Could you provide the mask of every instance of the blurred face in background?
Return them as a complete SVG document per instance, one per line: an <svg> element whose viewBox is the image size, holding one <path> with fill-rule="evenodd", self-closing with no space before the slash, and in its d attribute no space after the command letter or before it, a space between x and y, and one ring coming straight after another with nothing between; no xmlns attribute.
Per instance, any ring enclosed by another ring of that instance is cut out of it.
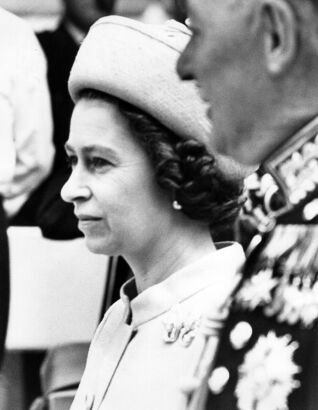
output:
<svg viewBox="0 0 318 410"><path fill-rule="evenodd" d="M247 0L186 0L187 12L190 20L189 25L192 32L192 38L178 61L178 73L182 79L195 79L198 84L202 98L210 104L209 116L213 124L216 149L225 154L232 156L241 162L251 165L257 163L258 157L251 155L256 140L253 138L258 131L256 122L263 116L264 105L261 96L266 94L266 88L263 79L262 63L263 59L261 46L258 33L259 25L257 18L257 12L258 2Z"/></svg>
<svg viewBox="0 0 318 410"><path fill-rule="evenodd" d="M112 14L115 2L115 0L64 0L65 7L67 18L74 24L83 31L87 32L90 26L97 20L102 17Z"/></svg>

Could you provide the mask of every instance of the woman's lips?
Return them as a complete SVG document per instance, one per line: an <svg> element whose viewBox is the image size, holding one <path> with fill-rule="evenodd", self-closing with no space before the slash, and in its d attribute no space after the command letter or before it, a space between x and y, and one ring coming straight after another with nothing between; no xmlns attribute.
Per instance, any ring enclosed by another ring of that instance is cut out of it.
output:
<svg viewBox="0 0 318 410"><path fill-rule="evenodd" d="M79 229L84 228L91 228L99 224L102 219L103 218L98 217L90 216L92 215L88 215L78 214L80 215L76 215L78 219L78 225Z"/></svg>

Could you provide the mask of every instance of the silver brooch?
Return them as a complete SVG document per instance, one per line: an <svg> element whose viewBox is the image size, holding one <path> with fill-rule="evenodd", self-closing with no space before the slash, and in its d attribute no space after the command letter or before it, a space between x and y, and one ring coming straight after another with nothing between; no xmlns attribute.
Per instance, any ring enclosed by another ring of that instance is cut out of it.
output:
<svg viewBox="0 0 318 410"><path fill-rule="evenodd" d="M179 337L180 332L183 325L183 323L180 310L179 305L174 305L170 310L165 316L163 320L164 334L163 338L166 343L174 343Z"/></svg>
<svg viewBox="0 0 318 410"><path fill-rule="evenodd" d="M164 317L162 322L164 331L163 334L163 340L167 343L173 343L179 340L182 346L186 347L190 346L192 342L196 335L197 329L199 325L200 321L200 317L195 316L193 313L189 312L183 310L179 304L173 306L170 310Z"/></svg>

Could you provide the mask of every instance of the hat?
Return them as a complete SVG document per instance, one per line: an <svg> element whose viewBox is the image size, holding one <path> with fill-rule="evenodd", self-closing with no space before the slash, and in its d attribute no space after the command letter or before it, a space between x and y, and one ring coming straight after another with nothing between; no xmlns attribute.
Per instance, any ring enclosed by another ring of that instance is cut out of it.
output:
<svg viewBox="0 0 318 410"><path fill-rule="evenodd" d="M176 61L190 39L190 32L185 26L174 21L169 22L164 25L151 25L119 16L109 16L100 19L92 26L80 48L71 71L69 82L69 90L72 98L76 103L82 90L87 89L95 89L116 97L125 101L151 115L168 128L181 137L188 138L194 138L209 145L210 124L206 116L206 106L201 100L197 89L193 81L181 81L176 72Z"/></svg>

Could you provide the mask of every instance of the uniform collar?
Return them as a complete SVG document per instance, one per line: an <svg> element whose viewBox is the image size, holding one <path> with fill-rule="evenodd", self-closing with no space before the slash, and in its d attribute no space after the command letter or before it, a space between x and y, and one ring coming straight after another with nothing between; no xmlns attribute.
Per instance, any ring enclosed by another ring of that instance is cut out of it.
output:
<svg viewBox="0 0 318 410"><path fill-rule="evenodd" d="M291 215L297 216L297 223L312 223L318 216L318 116L288 139L269 156L261 165L259 171L246 178L246 186L249 193L249 198L244 207L243 220L253 224L257 231L262 233L271 231L277 222L289 220Z"/></svg>
<svg viewBox="0 0 318 410"><path fill-rule="evenodd" d="M224 242L216 244L217 250L212 252L209 256L205 257L194 263L176 272L160 283L153 286L138 294L137 293L134 277L123 285L120 292L120 296L122 301L126 307L127 314L126 319L135 328L159 316L170 309L174 305L183 301L189 298L203 289L214 284L222 282L226 285L231 281L241 268L245 259L242 247L237 243Z"/></svg>

